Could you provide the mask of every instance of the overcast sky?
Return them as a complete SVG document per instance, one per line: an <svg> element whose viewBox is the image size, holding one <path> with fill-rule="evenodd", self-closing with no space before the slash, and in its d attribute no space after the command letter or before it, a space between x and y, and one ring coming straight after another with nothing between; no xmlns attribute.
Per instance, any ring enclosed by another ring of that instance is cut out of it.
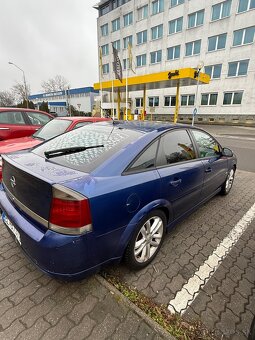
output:
<svg viewBox="0 0 255 340"><path fill-rule="evenodd" d="M72 88L87 86L93 86L93 83L98 81L97 57L97 10L91 7L100 1L98 0L0 0L1 9L0 22L0 91L9 90L17 81L22 82L22 72L17 69L12 65L7 64L9 60L14 63L24 70L27 82L30 85L32 94L41 93L41 82L50 78L58 74L64 76L70 83Z"/></svg>

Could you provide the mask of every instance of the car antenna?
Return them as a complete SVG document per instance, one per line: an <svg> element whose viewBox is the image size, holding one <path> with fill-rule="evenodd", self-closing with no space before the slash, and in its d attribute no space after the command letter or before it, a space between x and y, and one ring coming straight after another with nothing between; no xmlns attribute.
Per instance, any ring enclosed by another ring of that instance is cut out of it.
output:
<svg viewBox="0 0 255 340"><path fill-rule="evenodd" d="M114 125L116 124L115 120L112 120L112 128L108 136L106 141L108 141L115 127Z"/></svg>

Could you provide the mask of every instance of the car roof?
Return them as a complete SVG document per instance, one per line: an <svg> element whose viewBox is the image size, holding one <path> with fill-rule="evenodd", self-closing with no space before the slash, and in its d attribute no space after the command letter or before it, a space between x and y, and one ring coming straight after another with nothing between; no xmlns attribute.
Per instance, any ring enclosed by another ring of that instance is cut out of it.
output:
<svg viewBox="0 0 255 340"><path fill-rule="evenodd" d="M85 116L87 117L79 116L66 116L64 117L57 117L54 119L61 120L67 120L71 121L70 120L75 122L78 121L96 121L101 122L99 121L104 121L111 120L107 118L95 117L91 117Z"/></svg>
<svg viewBox="0 0 255 340"><path fill-rule="evenodd" d="M175 124L170 122L150 121L121 121L115 120L114 122L113 120L113 125L120 128L140 131L146 133L156 131L160 132L161 131L167 130L173 128L191 128L191 125L179 124Z"/></svg>
<svg viewBox="0 0 255 340"><path fill-rule="evenodd" d="M18 108L1 107L0 108L0 112L5 111L18 111L16 110L20 111L29 112L27 111L32 112L37 112L52 116L51 114L44 111L36 110L37 109L24 108L20 108L16 107Z"/></svg>

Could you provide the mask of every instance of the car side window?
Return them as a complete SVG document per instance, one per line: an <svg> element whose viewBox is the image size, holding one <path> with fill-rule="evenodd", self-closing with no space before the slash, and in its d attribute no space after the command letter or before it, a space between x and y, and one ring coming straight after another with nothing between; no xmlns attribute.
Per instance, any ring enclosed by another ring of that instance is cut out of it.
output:
<svg viewBox="0 0 255 340"><path fill-rule="evenodd" d="M32 112L28 111L30 112L26 112L32 125L44 125L51 120L51 119L52 118L45 114L46 115L36 112Z"/></svg>
<svg viewBox="0 0 255 340"><path fill-rule="evenodd" d="M93 123L91 122L80 122L76 124L74 128L74 129L87 125Z"/></svg>
<svg viewBox="0 0 255 340"><path fill-rule="evenodd" d="M196 130L192 130L192 134L193 134L195 139L198 146L199 152L199 157L201 158L210 157L214 157L218 155L219 155L220 149L220 147L213 137L202 131Z"/></svg>
<svg viewBox="0 0 255 340"><path fill-rule="evenodd" d="M140 155L133 163L128 169L127 172L131 172L142 171L149 169L155 168L156 164L156 156L158 145L158 140L154 142L143 152Z"/></svg>
<svg viewBox="0 0 255 340"><path fill-rule="evenodd" d="M177 130L171 131L165 134L161 137L159 150L157 160L157 166L163 166L171 164L190 160L196 158L194 147L190 138L186 130Z"/></svg>
<svg viewBox="0 0 255 340"><path fill-rule="evenodd" d="M26 124L24 120L24 118L21 112L17 111L8 111L4 112L1 112L0 115L0 124L7 124L20 125L24 125Z"/></svg>

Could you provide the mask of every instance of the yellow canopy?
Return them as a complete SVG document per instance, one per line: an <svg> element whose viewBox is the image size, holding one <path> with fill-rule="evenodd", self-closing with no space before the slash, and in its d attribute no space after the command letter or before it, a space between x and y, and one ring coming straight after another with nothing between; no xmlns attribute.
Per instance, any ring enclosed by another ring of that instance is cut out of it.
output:
<svg viewBox="0 0 255 340"><path fill-rule="evenodd" d="M192 68L182 68L184 69L179 69L144 75L134 76L128 78L128 91L133 91L144 90L145 87L146 90L157 89L161 89L171 87L177 87L179 82L179 86L184 86L197 85L198 79L197 70ZM126 78L123 78L122 83L118 79L114 79L112 85L112 80L104 81L101 84L101 89L104 91L111 91L112 87L117 88L122 92L126 91ZM204 73L200 72L199 77L199 84L208 84L210 81L210 76ZM100 90L100 83L94 83L94 90Z"/></svg>

